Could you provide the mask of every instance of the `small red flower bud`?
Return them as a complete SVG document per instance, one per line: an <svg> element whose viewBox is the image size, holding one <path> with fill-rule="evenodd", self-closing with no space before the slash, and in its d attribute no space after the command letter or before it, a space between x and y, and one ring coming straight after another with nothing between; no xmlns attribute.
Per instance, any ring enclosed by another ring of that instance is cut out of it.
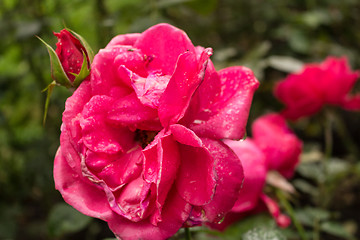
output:
<svg viewBox="0 0 360 240"><path fill-rule="evenodd" d="M85 53L87 60L89 69L89 59L88 54L85 48L78 39L71 34L68 30L64 29L57 33L53 34L58 38L57 47L55 51L67 76L72 83L75 79L75 74L79 74L83 63L84 55Z"/></svg>

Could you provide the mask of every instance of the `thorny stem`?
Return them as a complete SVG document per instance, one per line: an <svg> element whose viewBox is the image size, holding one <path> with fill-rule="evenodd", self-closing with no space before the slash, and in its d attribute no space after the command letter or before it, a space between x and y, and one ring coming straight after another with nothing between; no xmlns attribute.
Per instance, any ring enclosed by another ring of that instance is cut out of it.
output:
<svg viewBox="0 0 360 240"><path fill-rule="evenodd" d="M303 227L297 219L295 215L292 207L288 200L286 198L281 190L277 189L276 192L276 194L281 203L284 207L286 211L289 215L292 221L300 236L301 240L308 240L307 235L306 237L305 231Z"/></svg>

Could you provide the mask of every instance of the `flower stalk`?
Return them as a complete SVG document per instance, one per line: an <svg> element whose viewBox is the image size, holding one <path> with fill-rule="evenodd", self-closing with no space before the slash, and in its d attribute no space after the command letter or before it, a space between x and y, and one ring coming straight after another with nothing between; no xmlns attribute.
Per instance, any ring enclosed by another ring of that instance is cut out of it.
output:
<svg viewBox="0 0 360 240"><path fill-rule="evenodd" d="M294 213L293 208L283 193L282 190L278 189L276 189L276 195L280 201L282 205L285 209L286 211L289 215L293 223L299 234L301 240L308 240L308 238L303 227L296 217Z"/></svg>
<svg viewBox="0 0 360 240"><path fill-rule="evenodd" d="M186 228L184 229L185 231L185 239L187 240L191 240L192 238L190 228Z"/></svg>

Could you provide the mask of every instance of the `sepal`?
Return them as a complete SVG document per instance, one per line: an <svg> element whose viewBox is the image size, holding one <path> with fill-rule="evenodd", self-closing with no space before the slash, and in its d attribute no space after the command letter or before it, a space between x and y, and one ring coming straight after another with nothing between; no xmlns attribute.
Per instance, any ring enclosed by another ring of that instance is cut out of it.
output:
<svg viewBox="0 0 360 240"><path fill-rule="evenodd" d="M58 84L67 88L69 88L73 87L71 82L69 78L67 76L62 66L61 62L54 49L42 39L39 36L38 38L46 47L48 51L50 57L51 71L51 75L54 81ZM52 83L48 86L49 87Z"/></svg>
<svg viewBox="0 0 360 240"><path fill-rule="evenodd" d="M90 63L91 64L93 60L95 54L94 53L94 52L88 43L82 36L70 29L66 28L66 30L67 30L77 38L80 42L84 48L86 52L85 54L87 55L88 59L88 60Z"/></svg>
<svg viewBox="0 0 360 240"><path fill-rule="evenodd" d="M44 126L46 121L48 109L51 95L54 87L56 86L56 82L54 81L48 85L42 92L47 92L47 95L45 103L43 119L43 124Z"/></svg>
<svg viewBox="0 0 360 240"><path fill-rule="evenodd" d="M79 74L71 73L71 74L75 76L75 78L72 84L74 88L77 88L81 83L90 73L90 69L88 68L89 64L85 53L83 53L83 57L84 55L82 66L80 71Z"/></svg>

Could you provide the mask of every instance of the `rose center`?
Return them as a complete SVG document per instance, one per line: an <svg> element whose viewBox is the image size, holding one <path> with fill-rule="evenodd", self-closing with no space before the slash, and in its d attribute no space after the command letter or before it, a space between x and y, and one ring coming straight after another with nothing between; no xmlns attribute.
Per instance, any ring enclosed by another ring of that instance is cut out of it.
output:
<svg viewBox="0 0 360 240"><path fill-rule="evenodd" d="M134 136L135 141L139 143L143 149L149 144L153 141L158 132L156 131L149 131L137 129L135 131L135 138Z"/></svg>

